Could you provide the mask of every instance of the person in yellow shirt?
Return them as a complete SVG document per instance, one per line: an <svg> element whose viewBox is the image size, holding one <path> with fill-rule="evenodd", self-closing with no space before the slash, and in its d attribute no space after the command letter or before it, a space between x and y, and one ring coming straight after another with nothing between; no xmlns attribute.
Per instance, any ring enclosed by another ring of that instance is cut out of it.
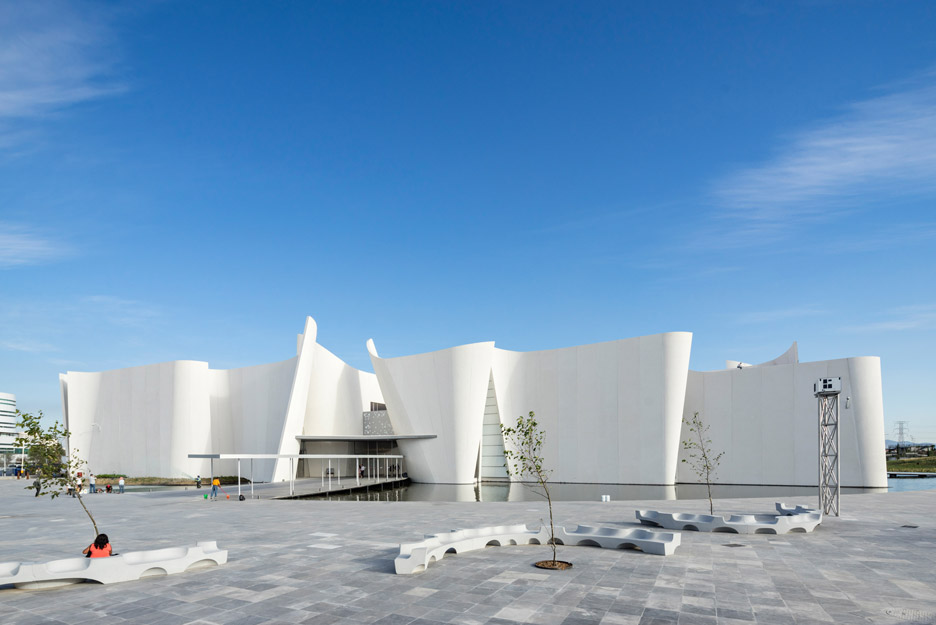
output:
<svg viewBox="0 0 936 625"><path fill-rule="evenodd" d="M216 477L212 478L211 498L217 498L218 489L220 486L220 480Z"/></svg>

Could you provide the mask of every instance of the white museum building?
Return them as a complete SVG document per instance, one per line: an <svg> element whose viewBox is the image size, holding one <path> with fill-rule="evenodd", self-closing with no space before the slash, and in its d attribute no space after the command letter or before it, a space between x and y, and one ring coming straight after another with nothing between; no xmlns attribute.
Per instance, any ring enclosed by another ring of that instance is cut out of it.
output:
<svg viewBox="0 0 936 625"><path fill-rule="evenodd" d="M840 420L841 486L886 487L881 369L877 356L799 363L796 345L773 361L757 365L729 361L723 371L690 371L691 332L673 332L545 351L517 352L497 348L493 341L463 345L434 352L390 358L380 357L372 339L366 342L375 373L353 369L317 342L317 326L310 316L298 338L296 356L279 362L229 370L210 369L207 362L175 361L102 372L68 372L59 376L70 447L89 463L90 472L165 477L209 475L209 461L189 454L402 454L409 477L415 482L461 484L507 479L499 424L512 425L517 416L533 411L546 433L544 456L556 482L663 485L698 482L683 459L682 441L689 435L682 419L698 411L709 428L713 447L725 452L715 480L725 484L815 486L818 481L818 416L813 384L818 378L841 377L843 399ZM319 460L290 461L282 458L258 461L253 474L258 482L320 475ZM214 473L235 474L230 460L214 464Z"/></svg>

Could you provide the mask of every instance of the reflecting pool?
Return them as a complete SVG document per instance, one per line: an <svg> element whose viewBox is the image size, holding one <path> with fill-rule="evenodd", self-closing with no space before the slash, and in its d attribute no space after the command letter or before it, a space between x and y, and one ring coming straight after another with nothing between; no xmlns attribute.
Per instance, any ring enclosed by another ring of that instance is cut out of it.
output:
<svg viewBox="0 0 936 625"><path fill-rule="evenodd" d="M537 490L517 483L483 483L479 485L413 484L394 489L341 495L321 498L333 500L356 501L450 501L454 502L489 501L542 501L543 497ZM672 486L623 485L613 484L558 484L550 484L550 491L554 501L600 501L603 495L608 495L614 501L646 500L707 499L707 494L705 485L683 484ZM817 487L758 486L736 485L714 485L713 498L739 498L772 497L779 499L794 497L817 497ZM936 475L931 478L903 479L888 479L888 488L842 488L842 494L897 492L936 489Z"/></svg>

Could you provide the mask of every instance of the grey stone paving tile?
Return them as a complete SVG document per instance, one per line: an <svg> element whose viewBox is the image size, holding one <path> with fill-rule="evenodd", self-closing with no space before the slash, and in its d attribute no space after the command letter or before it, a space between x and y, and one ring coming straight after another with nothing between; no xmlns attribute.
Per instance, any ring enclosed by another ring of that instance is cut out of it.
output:
<svg viewBox="0 0 936 625"><path fill-rule="evenodd" d="M375 625L407 625L415 619L415 617L394 613L385 616L375 621L374 620Z"/></svg>
<svg viewBox="0 0 936 625"><path fill-rule="evenodd" d="M641 616L645 607L642 602L633 602L618 600L609 607L608 612L622 615L637 616L637 617Z"/></svg>
<svg viewBox="0 0 936 625"><path fill-rule="evenodd" d="M716 616L719 620L726 619L732 619L742 621L754 621L754 615L751 610L743 610L727 608L723 608L719 604L716 608Z"/></svg>
<svg viewBox="0 0 936 625"><path fill-rule="evenodd" d="M431 608L424 606L409 605L400 607L394 610L396 613L410 616L414 619L422 617L431 610Z"/></svg>
<svg viewBox="0 0 936 625"><path fill-rule="evenodd" d="M318 614L307 619L301 622L302 625L333 625L344 620L339 616L331 614Z"/></svg>
<svg viewBox="0 0 936 625"><path fill-rule="evenodd" d="M468 614L459 614L453 618L450 622L451 623L459 625L485 625L488 619L487 617L479 616Z"/></svg>
<svg viewBox="0 0 936 625"><path fill-rule="evenodd" d="M638 625L640 620L639 616L609 612L601 620L601 625Z"/></svg>
<svg viewBox="0 0 936 625"><path fill-rule="evenodd" d="M680 613L677 625L717 625L717 620L715 616L693 614L689 613Z"/></svg>
<svg viewBox="0 0 936 625"><path fill-rule="evenodd" d="M480 617L482 616L490 618L500 611L501 607L497 606L493 606L485 603L477 604L468 610L467 614Z"/></svg>
<svg viewBox="0 0 936 625"><path fill-rule="evenodd" d="M672 623L678 621L679 611L677 610L670 610L646 607L642 613L642 619L651 619L655 621L666 621Z"/></svg>
<svg viewBox="0 0 936 625"><path fill-rule="evenodd" d="M716 617L716 610L713 606L697 605L689 603L682 603L677 610L682 614L686 614Z"/></svg>

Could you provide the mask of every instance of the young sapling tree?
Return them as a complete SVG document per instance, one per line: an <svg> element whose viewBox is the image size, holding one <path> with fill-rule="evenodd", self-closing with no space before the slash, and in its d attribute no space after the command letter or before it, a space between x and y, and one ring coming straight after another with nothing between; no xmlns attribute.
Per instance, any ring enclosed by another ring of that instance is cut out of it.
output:
<svg viewBox="0 0 936 625"><path fill-rule="evenodd" d="M505 443L505 465L508 475L519 478L531 477L542 490L542 493L533 488L532 490L546 499L548 506L550 534L550 544L552 552L551 568L562 568L562 563L557 562L553 509L548 483L552 470L545 468L545 461L541 454L545 434L536 420L534 411L530 411L528 417L519 416L514 427L507 427L501 424L501 430Z"/></svg>
<svg viewBox="0 0 936 625"><path fill-rule="evenodd" d="M682 442L683 449L687 452L689 458L683 458L681 462L687 462L699 478L706 484L710 510L710 514L714 514L712 491L712 481L724 452L715 453L712 449L712 442L708 435L709 426L701 419L699 412L695 412L690 420L683 417L683 421L688 427L688 438Z"/></svg>
<svg viewBox="0 0 936 625"><path fill-rule="evenodd" d="M41 426L42 412L34 415L17 411L18 423L21 433L15 442L15 446L28 448L30 461L34 466L41 483L40 495L49 495L52 499L73 489L78 500L94 527L95 537L99 534L95 519L85 504L80 493L75 487L78 474L87 464L77 456L78 449L72 450L71 456L67 455L62 445L62 441L68 438L71 433L57 421L46 429Z"/></svg>

